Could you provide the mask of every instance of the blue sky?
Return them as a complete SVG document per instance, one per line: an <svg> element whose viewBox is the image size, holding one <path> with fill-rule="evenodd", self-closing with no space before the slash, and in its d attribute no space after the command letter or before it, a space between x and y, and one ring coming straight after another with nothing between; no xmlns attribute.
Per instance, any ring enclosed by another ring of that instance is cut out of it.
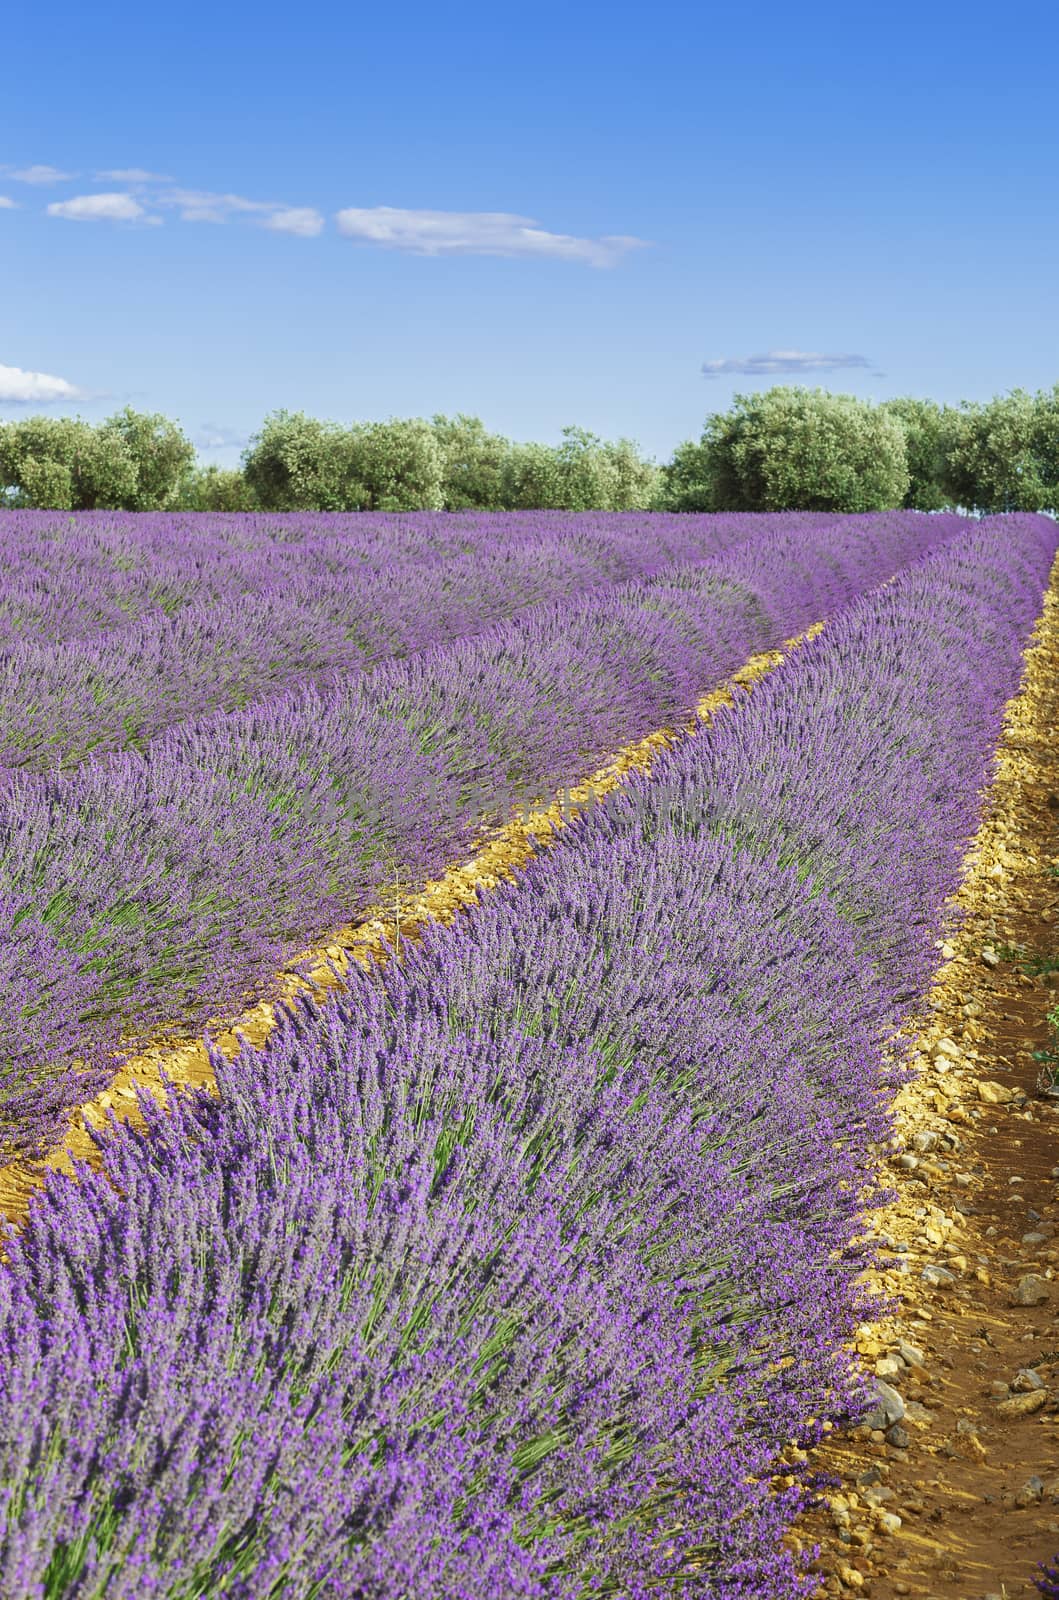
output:
<svg viewBox="0 0 1059 1600"><path fill-rule="evenodd" d="M875 398L907 392L954 402L1059 381L1059 159L1054 82L1059 20L1054 4L813 4L488 4L374 6L68 4L18 8L5 23L6 70L0 112L0 419L46 409L100 417L124 403L178 417L208 459L229 463L268 410L282 406L342 420L469 410L509 436L553 441L567 422L634 439L660 460L734 395L785 378Z"/></svg>

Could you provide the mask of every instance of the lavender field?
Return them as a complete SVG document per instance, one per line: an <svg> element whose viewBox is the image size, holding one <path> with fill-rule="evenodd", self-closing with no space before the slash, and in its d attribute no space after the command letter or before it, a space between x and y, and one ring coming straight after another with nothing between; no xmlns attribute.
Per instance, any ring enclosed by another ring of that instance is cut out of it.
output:
<svg viewBox="0 0 1059 1600"><path fill-rule="evenodd" d="M101 1138L102 1168L49 1177L0 1266L0 1598L460 1600L810 1596L815 1581L782 1536L809 1491L782 1456L866 1405L846 1341L862 1315L857 1238L902 1061L894 1035L922 1002L948 897L975 829L1005 700L1015 692L1059 539L1046 516L585 513L188 515L0 512L5 563L0 588L0 1160L40 1158L126 1054L163 1028L194 1032L272 993L284 962L371 906L395 876L418 883L457 861L518 806L546 799L656 728L689 729L696 700L757 653L827 623L755 687L574 823L520 875L371 974L352 967L330 998L298 1002L263 1048L215 1058L218 1094L180 1094Z"/></svg>

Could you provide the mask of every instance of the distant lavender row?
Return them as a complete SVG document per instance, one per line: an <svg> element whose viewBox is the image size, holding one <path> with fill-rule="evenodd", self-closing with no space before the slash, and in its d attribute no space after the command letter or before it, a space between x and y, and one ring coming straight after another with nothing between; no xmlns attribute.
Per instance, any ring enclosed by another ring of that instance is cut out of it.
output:
<svg viewBox="0 0 1059 1600"><path fill-rule="evenodd" d="M686 516L635 513L373 514L157 514L0 511L0 643L24 637L53 640L82 637L144 618L163 620L190 605L214 602L234 605L233 625L240 626L239 598L284 590L288 584L346 589L367 574L450 562L480 555L490 558L515 545L564 541L612 579L631 578L675 562L696 560L722 552L759 532L767 536L776 519L753 514ZM793 514L782 521L791 528L835 523L835 515Z"/></svg>
<svg viewBox="0 0 1059 1600"><path fill-rule="evenodd" d="M665 568L659 558L666 541L653 536L600 538L576 529L545 536L498 539L467 555L377 569L291 570L255 594L189 604L170 617L151 614L78 640L17 638L0 647L0 764L39 771L76 766L90 752L140 747L175 722L240 706L301 683L321 682L339 673L359 672L376 660L401 657L483 631L493 622L529 607ZM724 550L730 532L727 519L717 519L706 542ZM820 518L819 527L830 527L836 519Z"/></svg>
<svg viewBox="0 0 1059 1600"><path fill-rule="evenodd" d="M103 1175L53 1179L0 1273L0 1591L36 1600L357 1597L361 1600L646 1600L656 1594L787 1600L816 1588L779 1538L799 1496L769 1482L781 1447L861 1400L841 1345L864 1310L855 1287L858 1195L870 1177L869 1145L885 1133L883 1045L930 973L935 929L973 831L1004 701L1013 692L1058 535L1046 518L996 518L852 607L739 705L589 817L452 930L435 930L380 977L355 974L322 1012L302 1005L267 1050L216 1063L222 1094L151 1115L150 1137L116 1132Z"/></svg>
<svg viewBox="0 0 1059 1600"><path fill-rule="evenodd" d="M116 1029L148 1030L240 1008L249 990L267 988L277 967L315 936L354 916L398 868L404 881L424 878L467 850L473 828L580 776L617 747L689 712L698 695L747 659L836 609L960 526L959 520L899 513L798 532L782 532L724 557L578 600L538 608L479 636L318 689L301 689L237 712L181 723L138 752L91 759L68 777L8 773L0 793L0 897L13 919L0 938L0 972L45 975L29 1006L20 983L0 994L0 1148L22 1148L54 1136L61 1103L84 1098L87 1083L61 1066L73 1047L94 1064L114 1043Z"/></svg>

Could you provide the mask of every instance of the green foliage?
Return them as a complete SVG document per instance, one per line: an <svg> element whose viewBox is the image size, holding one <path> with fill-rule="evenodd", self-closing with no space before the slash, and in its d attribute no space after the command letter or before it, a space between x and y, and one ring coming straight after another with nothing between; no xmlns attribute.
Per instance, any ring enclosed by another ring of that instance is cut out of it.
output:
<svg viewBox="0 0 1059 1600"><path fill-rule="evenodd" d="M80 509L122 508L131 510L138 495L138 475L137 462L123 434L105 423L97 427L78 422L79 430L71 468L74 487L74 507Z"/></svg>
<svg viewBox="0 0 1059 1600"><path fill-rule="evenodd" d="M252 489L243 472L235 469L223 469L215 465L204 468L196 467L186 474L181 484L178 501L179 509L197 511L238 512L258 509Z"/></svg>
<svg viewBox="0 0 1059 1600"><path fill-rule="evenodd" d="M388 511L442 509L444 504L443 483L445 461L442 448L431 425L422 419L391 419L387 422L355 424L345 436L349 469L357 489L356 507L365 509Z"/></svg>
<svg viewBox="0 0 1059 1600"><path fill-rule="evenodd" d="M349 427L279 410L270 414L244 454L244 474L252 494L264 509L281 511L304 509L335 511L367 509L384 510L439 509L443 506L443 453L430 424L420 419L395 419L382 423L362 423Z"/></svg>
<svg viewBox="0 0 1059 1600"><path fill-rule="evenodd" d="M732 410L708 416L702 438L713 510L776 511L788 509L860 512L901 506L909 486L904 429L896 419L855 397L796 387L778 386L762 393L736 396Z"/></svg>
<svg viewBox="0 0 1059 1600"><path fill-rule="evenodd" d="M1032 511L1059 508L1059 386L1051 391L1033 395L1018 388L985 404L967 404L947 414L944 437L946 486L954 502L983 512Z"/></svg>
<svg viewBox="0 0 1059 1600"><path fill-rule="evenodd" d="M546 445L535 443L513 443L504 459L501 474L501 504L508 509L526 509L555 507L561 504L561 489L555 451Z"/></svg>
<svg viewBox="0 0 1059 1600"><path fill-rule="evenodd" d="M511 509L724 511L870 511L901 505L926 511L956 505L983 511L1059 509L1059 384L1034 396L1019 389L984 404L940 407L932 401L902 396L874 406L848 395L784 386L735 398L729 411L708 416L700 440L681 443L662 469L642 458L633 440L609 442L578 426L565 427L559 446L511 442L466 413L342 425L283 410L271 412L243 455L243 472L197 466L191 443L175 422L126 407L96 426L78 418L37 416L0 425L0 502L62 509L319 510Z"/></svg>
<svg viewBox="0 0 1059 1600"><path fill-rule="evenodd" d="M898 397L881 403L878 410L896 420L904 430L906 456L909 474L909 486L902 503L906 508L926 511L941 510L952 504L946 488L945 436L950 425L948 408L941 408L932 400L909 397Z"/></svg>
<svg viewBox="0 0 1059 1600"><path fill-rule="evenodd" d="M178 502L182 480L194 464L195 454L193 445L176 423L159 414L139 413L127 406L102 424L103 431L121 438L136 466L136 486L124 502L124 508L134 510L155 510L169 508Z"/></svg>
<svg viewBox="0 0 1059 1600"><path fill-rule="evenodd" d="M1059 383L1049 391L1038 391L1035 397L1035 419L1034 442L1038 476L1044 490L1043 500L1046 509L1059 513Z"/></svg>
<svg viewBox="0 0 1059 1600"><path fill-rule="evenodd" d="M562 430L562 442L557 448L535 443L511 445L501 471L502 504L511 509L545 508L570 510L599 509L611 510L645 508L656 502L660 475L656 467L640 459L634 442L624 439L609 444L581 427L569 426Z"/></svg>
<svg viewBox="0 0 1059 1600"><path fill-rule="evenodd" d="M658 502L659 508L672 511L707 512L714 508L709 447L708 442L688 440L677 447L670 462L662 467Z"/></svg>
<svg viewBox="0 0 1059 1600"><path fill-rule="evenodd" d="M640 457L637 442L623 437L614 442L603 442L601 449L610 463L612 474L611 510L649 509L658 506L662 477L660 468Z"/></svg>
<svg viewBox="0 0 1059 1600"><path fill-rule="evenodd" d="M436 413L432 419L434 435L442 456L442 490L444 505L447 510L475 509L490 510L503 508L502 491L502 471L505 458L511 447L509 441L501 435L489 433L479 418L460 413L452 418Z"/></svg>
<svg viewBox="0 0 1059 1600"><path fill-rule="evenodd" d="M30 456L23 462L19 473L20 485L19 499L26 504L41 508L69 510L73 509L74 488L70 467L65 462L45 457L41 458Z"/></svg>
<svg viewBox="0 0 1059 1600"><path fill-rule="evenodd" d="M312 509L336 511L361 506L364 488L351 482L349 438L338 425L311 418L305 414L278 410L267 415L259 433L253 436L243 456L243 472L252 494L263 509L277 511Z"/></svg>
<svg viewBox="0 0 1059 1600"><path fill-rule="evenodd" d="M70 509L116 508L134 510L161 509L177 502L181 480L194 457L193 447L176 425L157 415L138 414L128 407L97 426L78 418L36 416L0 426L0 477L4 491L13 491L15 503Z"/></svg>
<svg viewBox="0 0 1059 1600"><path fill-rule="evenodd" d="M574 426L562 428L562 442L554 451L561 506L565 509L583 510L601 506L611 509L617 484L612 462L599 437L584 429Z"/></svg>
<svg viewBox="0 0 1059 1600"><path fill-rule="evenodd" d="M956 504L982 511L1038 510L1043 504L1042 486L1039 480L1033 446L1035 411L1032 397L1024 391L1017 390L984 404L970 403L948 414L944 439L946 486Z"/></svg>

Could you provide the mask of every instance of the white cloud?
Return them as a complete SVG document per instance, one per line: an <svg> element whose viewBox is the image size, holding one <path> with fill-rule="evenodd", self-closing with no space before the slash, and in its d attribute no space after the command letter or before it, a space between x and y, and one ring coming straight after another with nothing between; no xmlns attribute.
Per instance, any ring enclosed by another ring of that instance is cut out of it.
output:
<svg viewBox="0 0 1059 1600"><path fill-rule="evenodd" d="M313 208L289 207L276 201L258 201L236 194L174 188L157 196L157 205L177 209L183 221L223 223L233 217L245 217L267 227L279 227L280 231L317 232L321 229L314 225L318 220L321 228L324 220Z"/></svg>
<svg viewBox="0 0 1059 1600"><path fill-rule="evenodd" d="M138 168L99 170L94 175L95 181L108 181L131 184L138 184L154 182L159 183L168 183L173 181L170 177Z"/></svg>
<svg viewBox="0 0 1059 1600"><path fill-rule="evenodd" d="M6 196L0 195L0 209L12 209L16 208L16 202Z"/></svg>
<svg viewBox="0 0 1059 1600"><path fill-rule="evenodd" d="M171 206L181 214L181 222L226 222L235 211L256 211L253 200L243 200L242 195L215 195L204 189L166 189L164 194L158 196L158 205Z"/></svg>
<svg viewBox="0 0 1059 1600"><path fill-rule="evenodd" d="M605 236L595 239L552 233L538 228L534 220L510 213L410 210L382 206L371 208L347 208L335 214L339 232L348 238L423 255L464 254L516 257L543 257L576 261L599 267L611 267L629 250L646 246L648 241L629 236Z"/></svg>
<svg viewBox="0 0 1059 1600"><path fill-rule="evenodd" d="M827 354L788 350L773 350L766 353L740 358L722 358L704 362L701 370L707 378L728 374L765 375L778 375L870 367L872 363L865 356L856 354Z"/></svg>
<svg viewBox="0 0 1059 1600"><path fill-rule="evenodd" d="M159 219L150 218L141 204L128 193L101 193L99 194L78 196L67 200L49 204L46 209L49 215L77 221L155 221Z"/></svg>
<svg viewBox="0 0 1059 1600"><path fill-rule="evenodd" d="M0 403L48 403L76 398L83 392L60 377L0 364Z"/></svg>
<svg viewBox="0 0 1059 1600"><path fill-rule="evenodd" d="M178 210L181 221L222 224L234 217L241 217L269 230L310 238L320 233L324 226L324 218L314 207L289 207L279 202L252 200L237 194L173 188L154 197L157 205Z"/></svg>
<svg viewBox="0 0 1059 1600"><path fill-rule="evenodd" d="M380 206L371 208L348 208L335 213L339 232L350 240L427 256L476 255L564 260L601 268L614 267L628 252L648 246L649 241L626 235L583 237L543 230L532 218L504 212L465 212ZM82 222L101 221L160 225L163 212L174 211L183 222L219 224L238 219L265 230L309 239L324 232L326 218L314 207L251 199L240 194L179 187L170 178L136 167L97 170L94 181L126 185L120 190L78 195L46 205L47 215ZM11 174L22 181L43 184L67 179L74 176L40 164ZM14 203L0 197L0 207L10 208Z"/></svg>
<svg viewBox="0 0 1059 1600"><path fill-rule="evenodd" d="M10 176L23 183L38 185L48 185L67 181L78 175L62 171L52 166L44 164L37 164L24 168L10 170Z"/></svg>
<svg viewBox="0 0 1059 1600"><path fill-rule="evenodd" d="M182 221L224 223L231 215L263 215L284 211L284 207L277 203L252 201L236 194L193 190L176 188L158 196L158 204L178 209Z"/></svg>
<svg viewBox="0 0 1059 1600"><path fill-rule="evenodd" d="M207 422L200 427L193 440L197 448L205 451L235 448L242 449L249 443L248 438L234 429Z"/></svg>
<svg viewBox="0 0 1059 1600"><path fill-rule="evenodd" d="M320 212L310 207L281 208L263 219L262 226L273 231L281 232L303 237L315 237L322 231L324 226L324 219Z"/></svg>

